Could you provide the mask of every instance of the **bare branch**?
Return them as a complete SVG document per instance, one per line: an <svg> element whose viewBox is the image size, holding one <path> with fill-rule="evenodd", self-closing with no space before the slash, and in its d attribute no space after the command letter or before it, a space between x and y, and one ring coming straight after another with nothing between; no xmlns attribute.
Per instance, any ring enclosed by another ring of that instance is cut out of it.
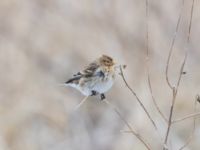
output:
<svg viewBox="0 0 200 150"><path fill-rule="evenodd" d="M136 137L137 137L138 140L142 143L143 143L143 145L147 148L145 149L151 150L152 150L152 149L148 143L142 138L144 137L142 137L135 131L134 130L127 120L122 116L120 112L117 108L116 106L115 106L105 99L104 102L108 105L112 107L115 112L125 124L129 129L132 134Z"/></svg>
<svg viewBox="0 0 200 150"><path fill-rule="evenodd" d="M189 43L190 41L190 37L192 24L193 15L194 9L194 0L192 1L192 5L190 15L190 20L188 32L187 42Z"/></svg>
<svg viewBox="0 0 200 150"><path fill-rule="evenodd" d="M150 76L149 69L149 28L148 30L149 26L149 2L150 1L146 0L146 60L147 66L146 64L147 68L148 84L148 85L151 95L153 102L153 103L155 106L155 107L163 119L167 122L168 122L167 119L160 109L153 95L153 93L152 89Z"/></svg>
<svg viewBox="0 0 200 150"><path fill-rule="evenodd" d="M188 146L191 142L194 136L194 134L196 127L196 117L194 117L193 120L193 127L190 134L185 143L179 150L182 150ZM197 109L197 101L195 98L194 107L194 113L196 113Z"/></svg>
<svg viewBox="0 0 200 150"><path fill-rule="evenodd" d="M187 119L190 119L196 117L200 117L200 112L198 112L196 113L190 114L178 119L175 120L171 123L175 124L173 123L178 123Z"/></svg>
<svg viewBox="0 0 200 150"><path fill-rule="evenodd" d="M175 87L173 90L173 96L172 105L171 105L169 118L167 130L165 137L164 145L163 150L167 150L168 148L167 147L167 143L170 130L172 122L171 119L172 121L172 116L174 107L175 97Z"/></svg>
<svg viewBox="0 0 200 150"><path fill-rule="evenodd" d="M181 19L182 17L182 13L184 5L184 0L182 2L182 4L181 9L177 23L176 28L172 41L170 48L169 54L167 59L167 63L165 73L167 83L169 87L173 90L173 85L170 83L168 74L169 66L170 61L173 49L177 35L180 24Z"/></svg>
<svg viewBox="0 0 200 150"><path fill-rule="evenodd" d="M179 87L180 83L183 73L182 73L184 68L187 57L187 53L186 53L182 64L181 67L180 71L179 76L176 87L173 88L173 95L172 102L170 110L169 120L168 122L168 126L165 138L164 145L167 145L167 143L169 135L170 129L171 129L172 121L173 112L176 99L177 94ZM166 149L164 146L163 150L167 150Z"/></svg>
<svg viewBox="0 0 200 150"><path fill-rule="evenodd" d="M120 74L124 82L127 87L135 97L140 105L143 109L147 115L153 125L156 130L157 130L157 127L155 123L147 110L144 105L139 98L132 88L131 88L125 78L122 68L122 66L120 66Z"/></svg>
<svg viewBox="0 0 200 150"><path fill-rule="evenodd" d="M185 64L187 57L187 52L186 52L183 62L181 66L181 69L180 69L178 81L176 87L175 94L175 98L176 98L179 87L180 83L182 77ZM175 104L175 100L174 98L174 102Z"/></svg>
<svg viewBox="0 0 200 150"><path fill-rule="evenodd" d="M200 112L192 114L191 114L181 118L175 120L171 123L177 123L185 120L188 119L196 117L199 117L200 116Z"/></svg>
<svg viewBox="0 0 200 150"><path fill-rule="evenodd" d="M193 128L191 132L189 137L187 139L185 143L179 150L182 150L188 146L191 142L194 136L194 134L196 127L196 116L192 119L194 119L193 122ZM194 0L192 2L192 6L190 16L190 22L188 32L187 42L189 46L190 40L190 36L191 32L192 22L194 7ZM199 97L198 94L195 100L194 107L194 113L196 113L197 102L199 101Z"/></svg>
<svg viewBox="0 0 200 150"><path fill-rule="evenodd" d="M180 24L180 21L182 17L182 13L184 4L184 0L182 2L182 4L181 9L177 23L175 33L172 40L172 44L171 44L169 53L167 61L166 69L165 71L166 81L168 85L172 90L173 94L172 102L170 110L170 113L168 121L168 125L165 137L164 143L163 150L167 150L168 149L167 146L168 139L170 130L172 123L172 119L174 107L175 102L178 89L182 75L183 68L185 64L187 54L186 53L185 58L182 64L182 66L180 70L179 79L178 79L176 87L172 86L172 85L169 80L168 73L170 60L172 53L174 45L177 35Z"/></svg>
<svg viewBox="0 0 200 150"><path fill-rule="evenodd" d="M150 91L153 102L157 110L161 116L165 121L167 124L168 120L164 114L163 114L158 105L153 94L152 88L151 85L150 77L148 74L148 84Z"/></svg>
<svg viewBox="0 0 200 150"><path fill-rule="evenodd" d="M88 98L90 96L86 96L75 108L75 110L78 110Z"/></svg>
<svg viewBox="0 0 200 150"><path fill-rule="evenodd" d="M191 31L192 23L194 8L194 0L192 1L192 5L190 15L190 20L188 32L187 43L189 46ZM194 113L196 114L191 114L182 118L178 119L172 122L175 122L173 123L178 122L189 118L198 116L200 114L198 113ZM197 102L199 99L199 95L197 95L196 100Z"/></svg>

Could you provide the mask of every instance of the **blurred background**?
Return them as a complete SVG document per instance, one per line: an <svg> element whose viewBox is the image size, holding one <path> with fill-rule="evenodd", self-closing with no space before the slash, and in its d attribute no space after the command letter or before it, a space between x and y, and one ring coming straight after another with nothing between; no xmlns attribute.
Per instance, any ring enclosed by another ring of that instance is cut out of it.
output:
<svg viewBox="0 0 200 150"><path fill-rule="evenodd" d="M124 73L127 80L144 104L158 127L158 133L154 128L135 98L126 87L122 79L118 76L114 86L106 95L108 100L116 106L131 125L140 134L151 144L154 150L161 150L167 125L157 112L153 104L148 86L147 77L146 58L145 37L146 33L145 0L55 0L0 0L0 113L0 150L127 150L145 150L144 146L132 135L128 133L122 133L121 130L127 130L127 128L111 107L100 101L99 97L90 97L78 110L74 110L75 106L85 97L77 91L71 88L59 86L87 64L103 54L111 55L119 64L126 64L127 68ZM165 80L165 70L168 53L180 11L182 0L149 0L149 68L152 85L153 93L157 102L164 114L168 117L171 102L172 94ZM179 71L184 55L185 48L189 48L189 53L185 68L186 73L183 77L178 94L173 118L179 118L194 112L194 103L196 95L200 93L200 46L199 42L200 28L200 1L195 1L190 45L186 44L192 0L187 0L184 5L183 14L169 69L170 80L174 85L177 80ZM193 126L193 120L189 119L173 125L170 135L170 149L178 149L183 145L190 134ZM198 150L200 146L200 123L198 119L194 137L186 150Z"/></svg>

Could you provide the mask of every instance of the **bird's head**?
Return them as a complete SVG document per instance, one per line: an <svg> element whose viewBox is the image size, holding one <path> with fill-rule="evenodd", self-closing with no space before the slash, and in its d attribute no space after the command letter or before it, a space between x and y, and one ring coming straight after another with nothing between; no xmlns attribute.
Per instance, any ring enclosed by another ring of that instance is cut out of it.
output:
<svg viewBox="0 0 200 150"><path fill-rule="evenodd" d="M106 55L102 55L99 59L100 60L100 64L105 67L113 67L116 63L114 61L112 57L111 59L111 57Z"/></svg>

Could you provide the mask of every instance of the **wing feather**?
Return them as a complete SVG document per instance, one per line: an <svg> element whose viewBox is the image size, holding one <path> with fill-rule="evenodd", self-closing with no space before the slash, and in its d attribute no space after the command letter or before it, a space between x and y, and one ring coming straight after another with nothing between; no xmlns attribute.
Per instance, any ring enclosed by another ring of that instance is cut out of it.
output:
<svg viewBox="0 0 200 150"><path fill-rule="evenodd" d="M78 84L80 79L83 77L91 77L95 75L103 76L102 75L102 70L100 73L96 72L99 67L99 64L95 61L89 64L89 65L85 67L85 69L73 75L75 77L70 78L67 82L65 82L66 84L73 83Z"/></svg>
<svg viewBox="0 0 200 150"><path fill-rule="evenodd" d="M99 67L99 65L95 62L94 62L90 64L86 67L85 68L81 73L84 77L89 77L93 76Z"/></svg>

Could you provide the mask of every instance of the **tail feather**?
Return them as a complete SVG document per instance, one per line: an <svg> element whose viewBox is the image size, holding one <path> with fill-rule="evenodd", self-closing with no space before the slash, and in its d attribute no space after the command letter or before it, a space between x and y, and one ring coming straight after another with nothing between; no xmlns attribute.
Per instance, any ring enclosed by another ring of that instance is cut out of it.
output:
<svg viewBox="0 0 200 150"><path fill-rule="evenodd" d="M76 83L78 83L81 77L82 76L76 76L72 78L65 82L65 84Z"/></svg>

